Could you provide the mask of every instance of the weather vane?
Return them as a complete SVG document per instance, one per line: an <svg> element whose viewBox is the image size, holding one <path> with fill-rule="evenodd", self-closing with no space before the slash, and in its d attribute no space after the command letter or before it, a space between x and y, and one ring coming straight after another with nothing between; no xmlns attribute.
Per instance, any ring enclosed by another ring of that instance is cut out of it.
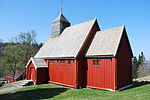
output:
<svg viewBox="0 0 150 100"><path fill-rule="evenodd" d="M61 0L61 14L62 12L62 7L64 0Z"/></svg>

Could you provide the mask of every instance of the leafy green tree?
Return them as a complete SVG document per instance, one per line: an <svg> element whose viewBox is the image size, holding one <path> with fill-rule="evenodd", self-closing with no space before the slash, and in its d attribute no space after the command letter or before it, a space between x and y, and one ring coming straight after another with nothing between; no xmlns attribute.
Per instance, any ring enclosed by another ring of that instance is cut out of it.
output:
<svg viewBox="0 0 150 100"><path fill-rule="evenodd" d="M132 64L132 78L136 80L138 76L138 71L137 73L139 65L137 58L135 57L137 56L133 57Z"/></svg>
<svg viewBox="0 0 150 100"><path fill-rule="evenodd" d="M22 60L24 64L26 64L30 58L30 57L34 56L36 52L37 52L39 48L38 49L38 45L36 41L36 32L32 30L31 32L23 33L21 32L17 38L16 36L16 40L18 41L15 41L21 44L22 52L23 50L23 55Z"/></svg>
<svg viewBox="0 0 150 100"><path fill-rule="evenodd" d="M145 57L143 52L142 51L140 55L139 53L139 56L138 61L139 65L142 65L145 61Z"/></svg>
<svg viewBox="0 0 150 100"><path fill-rule="evenodd" d="M42 45L42 43L40 44L39 45L36 41L36 32L34 31L30 31L32 32L27 32L25 33L21 32L18 36L11 39L10 42L6 43L5 42L5 46L3 46L3 50L2 51L3 59L1 56L0 61L0 65L3 65L1 66L0 67L2 69L5 68L3 72L1 69L0 74L3 76L5 71L5 73L13 74L11 75L14 77L16 70L25 71L25 66L30 58L31 57L33 57ZM1 74L2 71L3 74ZM0 51L1 53L1 49Z"/></svg>
<svg viewBox="0 0 150 100"><path fill-rule="evenodd" d="M0 40L0 77L3 77L4 75L5 67L2 65L3 61L2 62L3 57L2 53L4 46L4 42L3 44L1 38Z"/></svg>
<svg viewBox="0 0 150 100"><path fill-rule="evenodd" d="M1 38L0 41L0 59L2 56L2 48L1 48L3 44Z"/></svg>
<svg viewBox="0 0 150 100"><path fill-rule="evenodd" d="M20 46L20 44L16 44L10 45L10 44L6 46L3 52L4 57L3 58L3 66L5 66L10 75L11 74L13 77L13 81L14 79L14 75L15 77L16 70L19 70L22 63L20 60L20 59L22 56L21 57L22 52Z"/></svg>

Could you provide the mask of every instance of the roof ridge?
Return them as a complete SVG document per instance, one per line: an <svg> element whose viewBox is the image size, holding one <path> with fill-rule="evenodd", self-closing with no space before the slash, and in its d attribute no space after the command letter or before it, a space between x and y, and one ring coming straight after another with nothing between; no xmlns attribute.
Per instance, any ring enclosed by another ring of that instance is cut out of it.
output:
<svg viewBox="0 0 150 100"><path fill-rule="evenodd" d="M80 48L80 51L79 49L77 56L76 54L76 58L78 56L80 52L83 47L83 44L84 46L86 39L87 41L88 34L89 36L91 29L92 31L92 28L96 22L97 20L95 17L94 19L87 22L92 22L92 23L89 29L88 28L88 32L87 36L86 36L84 41Z"/></svg>
<svg viewBox="0 0 150 100"><path fill-rule="evenodd" d="M97 31L98 32L108 31L113 30L119 28L123 28L123 30L125 26L124 25L122 26L116 27L108 29Z"/></svg>
<svg viewBox="0 0 150 100"><path fill-rule="evenodd" d="M110 29L100 31L96 31L99 33L96 33L96 34L86 54L86 56L96 56L94 55L98 56L99 54L99 56L106 55L110 55L110 54L114 56L116 55L116 52L118 48L118 46L120 42L120 40L122 36L124 28L124 26L120 26L122 27L118 27Z"/></svg>
<svg viewBox="0 0 150 100"><path fill-rule="evenodd" d="M65 22L70 23L65 16L61 13L52 21L52 23L57 21L61 21L60 20Z"/></svg>
<svg viewBox="0 0 150 100"><path fill-rule="evenodd" d="M94 19L87 21L77 24L72 25L66 28L66 29L72 27L83 24L90 22L97 20L94 18Z"/></svg>
<svg viewBox="0 0 150 100"><path fill-rule="evenodd" d="M79 24L73 25L64 29L64 30L60 36L56 38L51 38L51 37L47 40L36 54L34 57L36 58L40 57L38 58L52 57L50 58L59 57L76 57L84 41L85 40L88 33L93 25L97 20L96 19L92 19L94 20L87 21Z"/></svg>
<svg viewBox="0 0 150 100"><path fill-rule="evenodd" d="M64 30L68 29L69 28L76 27L74 26L80 25L91 22L93 21L94 23L97 19L95 17L94 19L84 22L77 24L75 24L65 28ZM60 36L54 38L51 36L49 36L49 37L45 43L50 39L55 39L60 38L61 34Z"/></svg>

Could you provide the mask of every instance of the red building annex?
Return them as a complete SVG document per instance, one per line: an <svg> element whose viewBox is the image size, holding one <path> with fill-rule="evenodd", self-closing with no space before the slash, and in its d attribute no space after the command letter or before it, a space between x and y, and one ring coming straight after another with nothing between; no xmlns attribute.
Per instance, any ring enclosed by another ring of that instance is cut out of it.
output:
<svg viewBox="0 0 150 100"><path fill-rule="evenodd" d="M33 80L34 83L43 83L48 82L72 87L77 88L87 87L100 89L113 91L123 89L128 87L132 85L132 70L131 72L132 64L132 59L133 55L132 52L125 27L123 26L111 29L105 30L101 30L96 19L82 23L76 25L70 26L70 22L64 17L62 13L52 22L52 33L48 40L47 40L34 57L31 58L26 66L26 80Z"/></svg>

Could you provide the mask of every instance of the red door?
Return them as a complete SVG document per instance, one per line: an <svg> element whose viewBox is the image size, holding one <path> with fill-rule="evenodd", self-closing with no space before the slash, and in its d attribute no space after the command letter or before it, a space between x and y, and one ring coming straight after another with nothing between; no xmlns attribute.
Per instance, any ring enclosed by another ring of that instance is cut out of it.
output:
<svg viewBox="0 0 150 100"><path fill-rule="evenodd" d="M30 69L30 80L34 80L35 78L34 68L32 66Z"/></svg>

